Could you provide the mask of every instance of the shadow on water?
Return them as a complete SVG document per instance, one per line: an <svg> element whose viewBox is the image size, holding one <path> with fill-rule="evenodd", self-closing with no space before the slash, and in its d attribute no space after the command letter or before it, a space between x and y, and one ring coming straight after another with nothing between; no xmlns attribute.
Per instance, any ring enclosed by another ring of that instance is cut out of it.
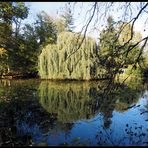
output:
<svg viewBox="0 0 148 148"><path fill-rule="evenodd" d="M148 145L146 139L148 139L148 127L146 126L148 114L147 101L148 96L147 89L147 85L132 81L126 84L121 84L116 82L104 81L82 82L75 81L71 82L60 82L32 80L1 80L0 84L0 142L1 146L6 145L14 146L15 145ZM118 138L117 134L121 135Z"/></svg>

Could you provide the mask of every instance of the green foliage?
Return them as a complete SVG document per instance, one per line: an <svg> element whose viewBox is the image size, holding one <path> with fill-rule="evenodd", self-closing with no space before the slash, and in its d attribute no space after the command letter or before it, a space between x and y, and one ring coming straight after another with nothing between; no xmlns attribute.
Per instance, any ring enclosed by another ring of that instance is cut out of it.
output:
<svg viewBox="0 0 148 148"><path fill-rule="evenodd" d="M44 12L39 13L34 23L30 24L25 24L23 29L21 26L21 21L28 17L29 9L30 8L26 7L24 2L0 2L0 48L4 48L7 52L1 56L1 63L0 65L1 73L17 72L36 71L38 70L38 55L39 57L39 73L42 79L76 79L87 80L101 78L113 77L113 75L122 72L123 68L134 63L140 51L137 45L133 50L128 52L127 49L135 43L141 39L141 35L134 32L134 38L125 46L119 50L118 47L126 42L130 38L131 34L131 25L124 23L122 25L116 26L115 25L112 17L110 16L107 21L107 27L101 32L100 39L100 49L99 54L96 42L92 39L87 37L84 41L80 49L68 59L66 58L79 46L82 36L77 41L78 34L72 33L73 27L73 23L72 12L70 6L67 7L64 12L60 19L54 20ZM115 39L121 29L123 29L120 34L119 38ZM141 57L140 60L144 60ZM122 54L125 52L127 54Z"/></svg>
<svg viewBox="0 0 148 148"><path fill-rule="evenodd" d="M140 52L140 50L139 46L135 46L130 52L129 48L131 47L141 39L141 34L136 32L132 33L134 34L133 39L130 40L130 37L131 39L131 25L126 23L124 23L121 25L115 25L115 24L112 17L110 16L107 21L107 27L101 32L100 37L100 59L100 63L108 72L111 76L112 77L117 74L122 72L123 69L129 65L135 64L136 62L136 60ZM140 61L144 60L143 59L142 55L139 60ZM129 43L126 44L125 44L127 42ZM128 41L129 39L130 41L128 42ZM123 46L122 47L122 48L119 47Z"/></svg>
<svg viewBox="0 0 148 148"><path fill-rule="evenodd" d="M20 21L23 20L28 17L29 8L25 6L25 3L23 2L0 2L0 27L4 28L3 29L0 34L0 40L1 38L3 38L4 36L5 41L3 42L1 42L1 39L0 42L0 46L1 46L8 49L6 50L9 50L10 46L9 46L13 41L14 43L14 39L11 43L11 38L13 39L12 37L16 35L17 32L18 34L18 30L20 26L18 25L20 25ZM12 28L12 24L14 24L14 28Z"/></svg>
<svg viewBox="0 0 148 148"><path fill-rule="evenodd" d="M4 48L0 48L0 75L1 75L7 71L8 67L8 57L7 52Z"/></svg>
<svg viewBox="0 0 148 148"><path fill-rule="evenodd" d="M8 22L12 23L10 22L14 21L18 18L24 19L27 18L28 14L28 7L26 7L24 2L0 2L0 9L1 7L0 11L1 9L0 13L0 17L4 22Z"/></svg>
<svg viewBox="0 0 148 148"><path fill-rule="evenodd" d="M19 64L15 64L15 65L19 65L21 69L21 71L37 71L38 55L40 52L40 46L44 46L49 43L55 43L56 41L56 30L54 25L50 16L48 16L45 12L41 12L43 13L37 15L37 17L36 21L32 24L26 24L23 29L23 32L20 37L19 54L17 57L18 57ZM18 67L17 68L18 70Z"/></svg>
<svg viewBox="0 0 148 148"><path fill-rule="evenodd" d="M15 69L20 66L16 63L21 61L22 60L18 60L19 52L19 45L21 40L19 35L20 25L21 20L27 18L28 14L28 7L26 7L24 2L0 2L0 47L5 48L5 49L7 52L7 59L6 57L3 61L8 68L7 72L9 72L10 69L15 70ZM14 25L14 27L11 26Z"/></svg>
<svg viewBox="0 0 148 148"><path fill-rule="evenodd" d="M125 63L125 65L135 64L136 60L136 59L138 56L140 52L140 46L135 46L132 50L128 51L128 48L141 40L142 36L139 32L135 32L133 29L133 38L130 40L132 32L131 29L132 28L131 24L127 24L126 22L123 23L121 23L123 24L118 26L118 31L122 31L121 32L119 36L119 43L120 45L124 45L125 43L129 41L130 42L121 49L122 52L120 53L120 57L124 51L123 57L122 55L122 59ZM139 60L140 61L144 60L143 59L143 56L141 56ZM140 62L139 63L140 65Z"/></svg>
<svg viewBox="0 0 148 148"><path fill-rule="evenodd" d="M23 28L22 27L21 20L27 18L29 12L29 8L25 6L25 3L19 2L13 2L15 3L9 2L11 3L0 3L0 31L0 47L4 48L7 52L6 53L2 55L0 60L2 61L1 66L2 72L1 74L12 72L12 73L19 72L23 73L26 72L36 72L37 70L38 55L40 51L40 45L44 46L49 43L55 43L57 38L56 36L57 32L54 24L53 21L50 16L48 16L45 12L41 12L41 14L38 14L36 20L33 24L25 24ZM12 25L14 26L12 29ZM5 55L7 54L7 58Z"/></svg>
<svg viewBox="0 0 148 148"><path fill-rule="evenodd" d="M37 19L34 25L35 25L35 29L38 40L38 41L40 45L43 44L55 43L57 38L57 34L55 26L53 22L52 18L43 11L41 13L37 15Z"/></svg>
<svg viewBox="0 0 148 148"><path fill-rule="evenodd" d="M105 73L104 69L100 69L97 63L97 57L96 59L98 52L96 43L93 39L89 38L86 38L79 50L68 58L68 57L77 47L82 38L81 35L79 40L77 42L78 36L78 34L76 34L69 32L63 32L58 36L57 43L52 45L50 44L45 47L42 51L39 57L39 74L42 79L69 79L88 80L93 79L102 78Z"/></svg>
<svg viewBox="0 0 148 148"><path fill-rule="evenodd" d="M100 57L100 64L104 66L110 75L112 75L116 73L117 72L116 70L118 67L121 60L120 61L118 50L117 52L116 47L118 44L118 39L116 42L115 39L117 36L117 32L114 26L113 18L110 16L107 21L107 28L103 30L100 34L100 53L99 51Z"/></svg>
<svg viewBox="0 0 148 148"><path fill-rule="evenodd" d="M115 83L108 86L109 82L107 81L93 82L78 82L80 81L68 82L43 81L40 83L39 90L39 94L40 102L42 106L47 112L52 113L57 115L58 121L62 122L63 123L70 123L81 119L85 120L91 118L96 114L94 113L100 112L104 115L106 119L111 117L112 116L112 112L115 108L118 111L126 111L128 108L130 106L138 101L139 97L141 97L143 93L143 89L141 84L140 82L136 83L132 81L129 82L128 85L122 85L122 87L118 87L119 83ZM99 101L99 108L97 105Z"/></svg>
<svg viewBox="0 0 148 148"><path fill-rule="evenodd" d="M144 58L144 66L142 68L142 75L145 81L146 80L147 82L148 78L148 57L146 55Z"/></svg>

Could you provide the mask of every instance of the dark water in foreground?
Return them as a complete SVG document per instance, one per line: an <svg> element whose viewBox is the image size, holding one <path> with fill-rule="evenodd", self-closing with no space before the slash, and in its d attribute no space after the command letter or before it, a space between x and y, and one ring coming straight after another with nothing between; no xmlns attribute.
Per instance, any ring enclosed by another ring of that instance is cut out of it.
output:
<svg viewBox="0 0 148 148"><path fill-rule="evenodd" d="M148 146L148 85L132 81L124 84L115 83L111 83L107 81L89 82L57 82L33 80L1 80L0 83L0 145L9 145L13 146L18 145L84 145L90 146L91 145L110 145L108 146L117 145L123 145L121 146L133 145Z"/></svg>

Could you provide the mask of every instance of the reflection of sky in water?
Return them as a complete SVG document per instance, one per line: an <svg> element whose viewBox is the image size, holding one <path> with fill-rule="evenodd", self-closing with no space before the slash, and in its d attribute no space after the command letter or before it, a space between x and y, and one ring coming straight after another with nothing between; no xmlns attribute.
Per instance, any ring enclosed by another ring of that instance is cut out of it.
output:
<svg viewBox="0 0 148 148"><path fill-rule="evenodd" d="M118 139L123 139L122 143L123 142L125 141L123 140L126 140L126 138L124 139L122 138L124 134L127 138L126 130L125 132L126 127L131 127L132 125L132 129L131 129L134 133L138 133L138 131L142 133L142 131L145 132L148 127L148 125L145 121L145 120L141 114L140 115L141 111L140 113L140 108L144 108L145 102L146 104L146 99L140 99L136 105L136 106L122 113L114 111L113 114L112 121L113 123L110 128L114 131L114 134L113 134L115 137L115 139L117 135ZM129 142L130 144L130 139L128 139L125 142L125 145L127 142L127 146ZM144 139L142 139L141 143L142 145L142 140L144 143ZM140 105L140 107L136 107L139 105ZM139 127L143 126L142 127L142 128ZM140 128L137 128L138 127Z"/></svg>
<svg viewBox="0 0 148 148"><path fill-rule="evenodd" d="M148 111L148 91L141 90L138 86L138 91L127 86L125 90L121 91L114 96L104 97L103 92L100 88L104 89L105 84L96 85L91 83L91 85L86 84L82 83L78 84L66 83L56 83L56 85L51 83L43 83L35 84L36 87L40 86L40 92L36 89L31 89L35 87L29 83L25 83L25 87L18 85L12 86L12 94L16 95L19 99L20 94L24 99L22 103L21 98L16 101L18 102L12 102L8 107L8 111L13 105L14 107L13 109L17 108L19 116L14 114L17 119L16 123L18 135L21 137L31 135L33 139L33 145L57 145L65 143L72 145L84 144L89 145L148 145L148 112L144 111ZM130 136L128 133L130 129L133 136ZM131 106L134 106L126 110L123 109ZM34 93L38 94L39 93L40 95L33 96ZM138 100L138 99L142 94L142 97ZM98 87L98 90L94 89ZM104 122L106 118L106 123ZM98 106L96 105L98 102ZM105 130L104 124L106 128ZM143 114L140 113L144 112Z"/></svg>
<svg viewBox="0 0 148 148"><path fill-rule="evenodd" d="M39 126L40 125L35 124L31 126L28 125L27 122L22 122L18 127L18 131L23 134L30 134L33 136L33 140L35 144L39 144L41 141L47 144L48 145L58 145L63 143L66 142L66 143L75 145L76 144L83 143L89 145L97 145L101 137L101 144L106 145L138 145L147 145L147 144L143 142L148 142L148 131L148 125L145 121L148 117L148 113L140 114L142 110L146 110L145 106L147 105L147 92L143 95L144 97L140 99L139 100L136 105L128 110L121 113L122 112L113 111L111 121L112 121L110 127L107 129L103 129L104 119L103 120L103 115L99 113L98 115L91 119L87 120L80 120L74 123L74 124L71 130L66 132L60 129L56 128L56 126L55 125L54 129L50 129L47 134L44 138L42 131ZM129 136L127 133L130 129L131 127L131 132L133 132L133 136ZM147 134L144 136L142 136L142 132L143 133ZM77 136L79 140L74 140ZM102 143L104 141L107 143ZM135 141L135 143L131 142Z"/></svg>

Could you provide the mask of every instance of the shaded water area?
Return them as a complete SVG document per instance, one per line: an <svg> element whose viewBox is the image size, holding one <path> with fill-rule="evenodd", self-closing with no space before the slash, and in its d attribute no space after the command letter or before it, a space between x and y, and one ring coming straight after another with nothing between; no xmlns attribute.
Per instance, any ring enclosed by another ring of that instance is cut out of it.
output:
<svg viewBox="0 0 148 148"><path fill-rule="evenodd" d="M55 145L82 145L92 146L101 145L106 146L123 145L121 146L133 145L148 146L148 84L140 81L131 81L124 84L106 81L80 82L79 81L67 82L38 80L34 79L35 80L1 80L0 83L0 145L14 146L17 145L48 145L46 146Z"/></svg>

